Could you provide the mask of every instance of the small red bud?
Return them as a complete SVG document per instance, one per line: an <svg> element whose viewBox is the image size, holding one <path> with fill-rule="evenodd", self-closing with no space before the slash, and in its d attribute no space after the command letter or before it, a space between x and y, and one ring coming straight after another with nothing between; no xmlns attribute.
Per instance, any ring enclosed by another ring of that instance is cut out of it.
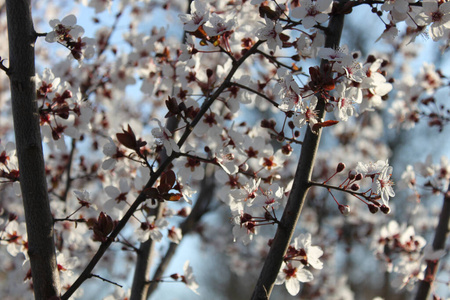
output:
<svg viewBox="0 0 450 300"><path fill-rule="evenodd" d="M282 149L282 153L286 155L290 155L291 154L293 150L291 145L289 144L284 145L281 149Z"/></svg>
<svg viewBox="0 0 450 300"><path fill-rule="evenodd" d="M295 125L293 121L289 121L288 124L288 125L290 129L294 129L295 127Z"/></svg>
<svg viewBox="0 0 450 300"><path fill-rule="evenodd" d="M336 173L342 172L345 168L346 167L344 163L340 162L337 167L336 169Z"/></svg>
<svg viewBox="0 0 450 300"><path fill-rule="evenodd" d="M361 187L357 184L355 183L351 185L350 189L353 191L358 191L360 188Z"/></svg>
<svg viewBox="0 0 450 300"><path fill-rule="evenodd" d="M345 216L349 215L351 210L349 206L347 205L341 205L340 203L339 208L339 209L342 215L343 214Z"/></svg>
<svg viewBox="0 0 450 300"><path fill-rule="evenodd" d="M369 211L373 214L374 214L378 212L378 207L376 207L376 206L372 204L368 204Z"/></svg>
<svg viewBox="0 0 450 300"><path fill-rule="evenodd" d="M358 173L355 178L355 181L358 181L362 179L363 178L362 174Z"/></svg>
<svg viewBox="0 0 450 300"><path fill-rule="evenodd" d="M390 207L387 206L383 204L380 208L380 209L384 214L388 214L390 211Z"/></svg>
<svg viewBox="0 0 450 300"><path fill-rule="evenodd" d="M357 175L357 172L355 170L351 170L350 172L349 170L348 177L350 180L354 180Z"/></svg>

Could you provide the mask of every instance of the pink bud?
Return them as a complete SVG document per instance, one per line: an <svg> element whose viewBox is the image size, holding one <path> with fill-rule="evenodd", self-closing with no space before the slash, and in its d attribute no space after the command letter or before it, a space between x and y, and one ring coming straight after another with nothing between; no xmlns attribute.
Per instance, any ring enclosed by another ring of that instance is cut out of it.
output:
<svg viewBox="0 0 450 300"><path fill-rule="evenodd" d="M361 187L357 184L355 183L351 185L350 189L353 191L358 191L360 188Z"/></svg>
<svg viewBox="0 0 450 300"><path fill-rule="evenodd" d="M349 206L347 205L341 205L340 203L339 208L339 209L342 215L343 214L345 216L349 215L351 210Z"/></svg>
<svg viewBox="0 0 450 300"><path fill-rule="evenodd" d="M357 174L358 173L354 170L351 170L350 172L349 170L348 177L350 180L354 180Z"/></svg>
<svg viewBox="0 0 450 300"><path fill-rule="evenodd" d="M340 162L337 167L336 170L337 173L342 172L345 168L346 167L344 163Z"/></svg>

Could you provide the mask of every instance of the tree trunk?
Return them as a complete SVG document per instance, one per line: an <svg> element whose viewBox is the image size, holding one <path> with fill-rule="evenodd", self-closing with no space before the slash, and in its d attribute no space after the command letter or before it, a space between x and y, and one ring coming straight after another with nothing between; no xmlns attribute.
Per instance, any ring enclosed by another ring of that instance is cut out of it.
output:
<svg viewBox="0 0 450 300"><path fill-rule="evenodd" d="M34 46L37 35L33 27L30 0L6 0L9 42L9 58L10 66L7 72L10 78L12 106L17 153L19 163L20 179L28 238L28 252L30 259L35 299L50 299L59 297L59 277L56 260L53 225L53 218L51 214L48 196L40 131L39 118L36 101Z"/></svg>
<svg viewBox="0 0 450 300"><path fill-rule="evenodd" d="M321 135L321 128L317 133L313 133L308 126L302 146L301 153L291 192L271 246L252 296L252 300L262 300L269 299L277 276L282 264L283 259L293 235L296 226L310 186L310 182L315 159L319 144ZM344 14L336 14L330 18L329 24L326 30L326 36L325 47L330 48L335 48L339 46L340 39L343 26L344 18ZM325 118L325 102L320 97L316 108L318 111L318 116L321 120ZM326 62L322 60L321 69L323 71Z"/></svg>
<svg viewBox="0 0 450 300"><path fill-rule="evenodd" d="M445 244L450 231L450 184L443 198L443 204L435 234L432 246L434 251L441 250L445 249ZM427 267L425 271L425 276L424 280L420 281L415 298L417 300L426 300L429 296L431 287L435 279L439 266L439 260L428 260L427 263Z"/></svg>

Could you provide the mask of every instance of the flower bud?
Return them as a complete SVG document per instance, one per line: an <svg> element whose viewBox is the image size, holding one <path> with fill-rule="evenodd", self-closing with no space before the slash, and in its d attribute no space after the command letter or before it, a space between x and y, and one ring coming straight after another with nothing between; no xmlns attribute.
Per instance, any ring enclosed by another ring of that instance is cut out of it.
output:
<svg viewBox="0 0 450 300"><path fill-rule="evenodd" d="M350 180L354 180L357 175L357 172L355 170L351 170L350 172L349 170L348 177Z"/></svg>
<svg viewBox="0 0 450 300"><path fill-rule="evenodd" d="M336 169L336 173L342 172L345 168L346 167L344 163L340 162L337 167Z"/></svg>
<svg viewBox="0 0 450 300"><path fill-rule="evenodd" d="M341 205L340 203L339 208L339 209L342 215L343 214L344 216L348 216L349 215L351 210L349 206L347 205Z"/></svg>
<svg viewBox="0 0 450 300"><path fill-rule="evenodd" d="M351 185L350 189L353 191L358 191L360 188L361 187L357 184L355 183Z"/></svg>
<svg viewBox="0 0 450 300"><path fill-rule="evenodd" d="M281 149L282 149L282 153L285 155L289 155L291 154L293 150L291 145L289 144L284 145Z"/></svg>
<svg viewBox="0 0 450 300"><path fill-rule="evenodd" d="M377 213L378 211L378 207L377 207L373 204L368 204L369 211L373 214Z"/></svg>
<svg viewBox="0 0 450 300"><path fill-rule="evenodd" d="M384 214L388 214L390 211L390 207L387 206L383 204L380 208L380 209Z"/></svg>

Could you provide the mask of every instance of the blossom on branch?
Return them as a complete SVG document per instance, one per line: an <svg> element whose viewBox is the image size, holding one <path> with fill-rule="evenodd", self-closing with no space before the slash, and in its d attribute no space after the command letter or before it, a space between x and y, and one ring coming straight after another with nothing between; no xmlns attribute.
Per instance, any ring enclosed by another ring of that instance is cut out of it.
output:
<svg viewBox="0 0 450 300"><path fill-rule="evenodd" d="M300 282L311 282L314 278L313 274L309 270L304 269L303 264L299 261L293 261L285 262L283 261L282 265L275 282L276 285L280 285L285 284L285 286L290 295L295 296L300 292Z"/></svg>

